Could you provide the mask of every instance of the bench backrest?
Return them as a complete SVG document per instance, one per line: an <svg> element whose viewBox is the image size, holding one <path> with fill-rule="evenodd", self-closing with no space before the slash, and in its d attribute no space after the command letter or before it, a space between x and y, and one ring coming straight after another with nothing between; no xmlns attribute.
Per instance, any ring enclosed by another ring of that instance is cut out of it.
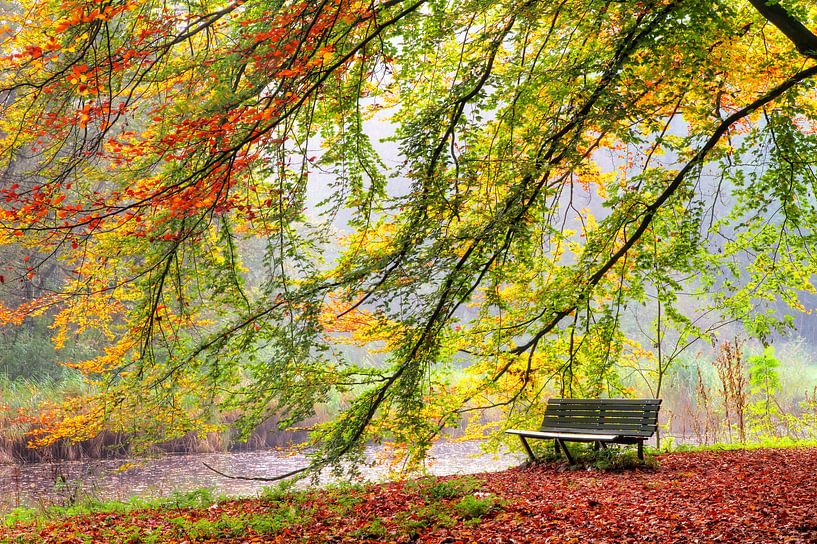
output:
<svg viewBox="0 0 817 544"><path fill-rule="evenodd" d="M612 434L639 437L649 437L655 434L661 399L552 399L548 400L541 431L557 431L590 434Z"/></svg>

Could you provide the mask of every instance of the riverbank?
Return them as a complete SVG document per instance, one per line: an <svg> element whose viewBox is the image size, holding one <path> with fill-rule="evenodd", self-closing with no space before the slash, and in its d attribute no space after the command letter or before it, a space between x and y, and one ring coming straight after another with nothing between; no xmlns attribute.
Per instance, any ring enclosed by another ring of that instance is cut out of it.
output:
<svg viewBox="0 0 817 544"><path fill-rule="evenodd" d="M813 471L817 463L817 447L675 453L659 456L660 468L610 472L594 470L570 470L562 463L461 477L432 478L367 486L335 486L325 490L293 491L268 490L256 499L216 501L211 497L198 497L199 504L179 500L135 509L123 509L53 520L20 521L0 529L0 542L101 542L121 543L220 542L343 542L347 543L386 542L452 544L459 542L499 543L670 542L817 543L817 486Z"/></svg>
<svg viewBox="0 0 817 544"><path fill-rule="evenodd" d="M163 455L151 458L93 459L78 461L15 465L0 465L0 516L18 506L40 507L48 505L67 505L79 502L139 499L150 500L206 488L216 496L250 497L258 495L266 483L258 481L238 480L222 478L207 468L205 464L227 474L254 477L268 477L289 472L307 465L310 461L304 454L283 450L262 450L249 452ZM436 476L500 471L520 464L524 459L524 454L505 452L495 455L484 454L478 441L465 442L441 441L432 446L426 468L429 473ZM367 459L373 466L360 466L361 477L369 481L384 481L389 479L388 467L374 463L384 455L381 447L367 447ZM322 484L333 483L333 475L328 470L319 478Z"/></svg>

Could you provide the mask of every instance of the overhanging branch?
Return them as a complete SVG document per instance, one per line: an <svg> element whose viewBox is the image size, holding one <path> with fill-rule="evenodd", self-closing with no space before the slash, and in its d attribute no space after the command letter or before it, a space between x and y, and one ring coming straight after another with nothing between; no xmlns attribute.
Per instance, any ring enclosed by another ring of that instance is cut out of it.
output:
<svg viewBox="0 0 817 544"><path fill-rule="evenodd" d="M511 353L519 355L534 347L542 337L551 332L563 318L573 312L589 293L618 261L630 251L652 222L659 210L680 187L687 176L701 166L709 153L734 124L779 97L799 83L817 75L817 64L795 74L754 101L737 111L721 122L703 146L675 177L653 203L648 206L637 223L637 227L620 248L608 259L590 277L581 289L577 289L577 297L573 303L554 313L552 318L527 342L513 349ZM502 369L495 379L505 372L509 366Z"/></svg>
<svg viewBox="0 0 817 544"><path fill-rule="evenodd" d="M748 0L761 15L777 28L793 43L799 52L805 56L813 58L817 58L817 36L792 15L775 0Z"/></svg>

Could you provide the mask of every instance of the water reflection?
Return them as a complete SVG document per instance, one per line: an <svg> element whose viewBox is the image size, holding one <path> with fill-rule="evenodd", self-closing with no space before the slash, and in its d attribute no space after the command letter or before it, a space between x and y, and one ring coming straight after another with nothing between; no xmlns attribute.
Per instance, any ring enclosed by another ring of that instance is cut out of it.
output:
<svg viewBox="0 0 817 544"><path fill-rule="evenodd" d="M269 477L291 471L307 464L306 456L268 451L214 454L170 455L155 459L139 460L96 460L28 465L0 465L0 512L22 504L31 506L61 503L85 497L124 500L131 496L152 497L167 496L175 492L211 486L217 494L240 496L254 496L266 484L262 482L225 479L207 469L203 462L226 474ZM456 443L442 442L432 447L429 473L437 475L462 474L502 470L519 464L524 458L520 454L503 453L496 455L482 454L477 442ZM383 466L361 468L361 478L373 481L387 479L389 469ZM379 451L373 448L366 453L371 460L375 459ZM322 473L321 482L333 481L331 475ZM124 471L118 470L123 467L131 467Z"/></svg>

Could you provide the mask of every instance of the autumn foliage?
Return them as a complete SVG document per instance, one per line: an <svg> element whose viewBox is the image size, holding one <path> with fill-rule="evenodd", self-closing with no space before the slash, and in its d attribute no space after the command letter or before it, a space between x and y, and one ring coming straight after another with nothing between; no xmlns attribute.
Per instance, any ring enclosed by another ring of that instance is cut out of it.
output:
<svg viewBox="0 0 817 544"><path fill-rule="evenodd" d="M765 309L777 300L799 310L797 292L814 290L816 213L811 162L817 155L817 103L814 90L817 8L805 0L770 6L761 1L585 0L507 2L406 0L206 0L195 2L144 0L18 0L4 3L0 15L0 245L14 255L0 272L2 285L31 284L55 261L61 274L21 304L0 308L1 323L12 327L36 312L53 317L54 342L92 343L95 356L64 362L83 373L99 393L54 411L42 440L87 436L102 429L138 432L146 441L213 429L224 411L241 412L238 427L245 432L273 414L290 426L311 418L317 405L343 404L334 422L314 429L317 465L356 456L367 441L389 441L416 462L443 431L487 410L500 410L503 423L471 428L475 435L535 424L548 395L631 395L633 367L657 396L673 358L665 350L668 335L681 347L715 334L723 322L742 321L751 334L765 338L785 322ZM640 342L623 327L624 313L645 306L658 316L643 328L656 340ZM678 292L695 299L683 308ZM388 143L371 134L378 125Z"/></svg>

